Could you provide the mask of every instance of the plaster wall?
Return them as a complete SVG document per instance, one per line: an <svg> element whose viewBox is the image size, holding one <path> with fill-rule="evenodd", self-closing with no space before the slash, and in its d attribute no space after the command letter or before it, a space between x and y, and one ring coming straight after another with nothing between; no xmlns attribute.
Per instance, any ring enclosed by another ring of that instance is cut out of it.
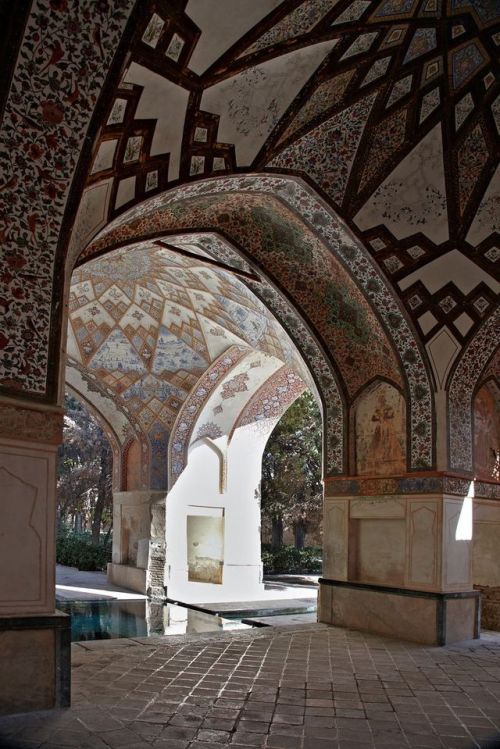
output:
<svg viewBox="0 0 500 749"><path fill-rule="evenodd" d="M150 511L151 497L152 493L143 491L130 491L128 492L114 492L113 497L113 542L112 561L116 564L128 564L136 567L140 543L145 539L149 540L151 519Z"/></svg>
<svg viewBox="0 0 500 749"><path fill-rule="evenodd" d="M236 601L259 597L263 591L260 551L260 514L259 493L262 453L269 432L256 433L254 425L237 429L228 445L226 437L221 437L211 444L209 440L198 440L190 447L187 466L169 493L166 510L166 584L168 598L188 602ZM222 562L220 576L215 574L213 583L190 580L188 559L193 559L193 549L189 548L188 541L200 543L200 538L194 538L193 531L188 535L188 523L200 524L204 540L210 526L217 553Z"/></svg>
<svg viewBox="0 0 500 749"><path fill-rule="evenodd" d="M474 401L474 469L477 476L489 480L499 478L500 462L500 393L497 386L492 382L484 385L478 392Z"/></svg>
<svg viewBox="0 0 500 749"><path fill-rule="evenodd" d="M396 388L386 382L379 382L367 388L359 398L354 408L356 473L360 475L389 475L406 470L406 410L404 397Z"/></svg>

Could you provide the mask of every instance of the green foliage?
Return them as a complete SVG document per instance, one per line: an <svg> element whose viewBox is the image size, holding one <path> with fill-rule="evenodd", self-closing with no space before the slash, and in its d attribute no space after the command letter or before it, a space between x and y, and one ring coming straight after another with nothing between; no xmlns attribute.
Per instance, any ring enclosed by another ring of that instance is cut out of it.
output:
<svg viewBox="0 0 500 749"><path fill-rule="evenodd" d="M111 542L108 536L100 540L99 544L93 543L91 535L86 533L73 533L63 529L58 532L56 543L56 560L58 564L75 567L80 570L91 571L102 571L106 569L107 563L111 561Z"/></svg>
<svg viewBox="0 0 500 749"><path fill-rule="evenodd" d="M318 547L310 547L298 549L293 546L282 546L281 548L273 550L269 545L263 545L262 550L262 560L265 574L272 574L287 573L292 574L321 573L322 569L322 550Z"/></svg>
<svg viewBox="0 0 500 749"><path fill-rule="evenodd" d="M305 391L286 412L276 426L269 439L264 452L262 465L261 506L262 515L272 521L275 528L282 524L294 528L297 538L307 532L308 522L320 516L322 507L321 463L322 459L321 428L321 416L317 405L310 391ZM282 546L282 540L275 539L274 547Z"/></svg>
<svg viewBox="0 0 500 749"><path fill-rule="evenodd" d="M111 484L112 456L110 445L104 433L82 404L68 394L65 399L64 440L58 455L58 470L57 503L58 523L60 527L75 525L75 529L92 528L94 543L98 545L100 532L103 525L110 527L112 520L112 488ZM75 524L78 518L79 525Z"/></svg>

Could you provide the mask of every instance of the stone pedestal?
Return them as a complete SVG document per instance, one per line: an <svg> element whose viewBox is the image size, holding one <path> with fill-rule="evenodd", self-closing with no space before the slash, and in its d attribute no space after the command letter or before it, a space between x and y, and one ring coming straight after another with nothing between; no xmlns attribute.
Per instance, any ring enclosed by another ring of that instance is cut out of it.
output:
<svg viewBox="0 0 500 749"><path fill-rule="evenodd" d="M70 634L70 618L55 612L55 532L56 454L62 435L62 411L24 406L0 401L0 674L0 714L51 708L69 704Z"/></svg>
<svg viewBox="0 0 500 749"><path fill-rule="evenodd" d="M458 641L479 638L479 627L480 597L478 591L469 591L461 593L437 593L384 586L320 579L318 619L338 626L361 630L431 645L445 645Z"/></svg>
<svg viewBox="0 0 500 749"><path fill-rule="evenodd" d="M132 565L108 563L107 568L107 578L110 583L144 595L146 594L146 569L141 569Z"/></svg>
<svg viewBox="0 0 500 749"><path fill-rule="evenodd" d="M69 706L70 700L71 629L69 616L59 612L49 615L0 618L0 663L3 676L0 680L0 715Z"/></svg>
<svg viewBox="0 0 500 749"><path fill-rule="evenodd" d="M479 637L478 615L479 609L478 595L472 584L473 493L470 479L439 473L382 478L327 479L326 484L324 515L324 577L320 582L320 621L389 635L434 645Z"/></svg>

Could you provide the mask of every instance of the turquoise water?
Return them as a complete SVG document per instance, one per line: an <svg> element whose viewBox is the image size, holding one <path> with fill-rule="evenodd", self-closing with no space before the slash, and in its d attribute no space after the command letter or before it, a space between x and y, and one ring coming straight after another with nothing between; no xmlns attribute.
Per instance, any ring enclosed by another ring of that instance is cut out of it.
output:
<svg viewBox="0 0 500 749"><path fill-rule="evenodd" d="M230 620L174 604L157 604L147 600L109 600L79 601L57 600L57 608L62 612L71 614L71 638L73 642L89 640L98 640L120 638L146 637L152 635L170 635L189 634L251 628L237 620Z"/></svg>

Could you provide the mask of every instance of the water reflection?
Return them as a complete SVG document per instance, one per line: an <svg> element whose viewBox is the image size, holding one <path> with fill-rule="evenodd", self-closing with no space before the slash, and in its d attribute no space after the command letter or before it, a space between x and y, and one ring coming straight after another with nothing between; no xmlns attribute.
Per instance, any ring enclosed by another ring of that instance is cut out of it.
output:
<svg viewBox="0 0 500 749"><path fill-rule="evenodd" d="M156 603L148 600L76 601L58 600L57 609L72 615L72 641L97 640L128 637L143 637L153 635L191 634L236 629L245 629L249 627L236 620L226 620L221 617L171 604Z"/></svg>

